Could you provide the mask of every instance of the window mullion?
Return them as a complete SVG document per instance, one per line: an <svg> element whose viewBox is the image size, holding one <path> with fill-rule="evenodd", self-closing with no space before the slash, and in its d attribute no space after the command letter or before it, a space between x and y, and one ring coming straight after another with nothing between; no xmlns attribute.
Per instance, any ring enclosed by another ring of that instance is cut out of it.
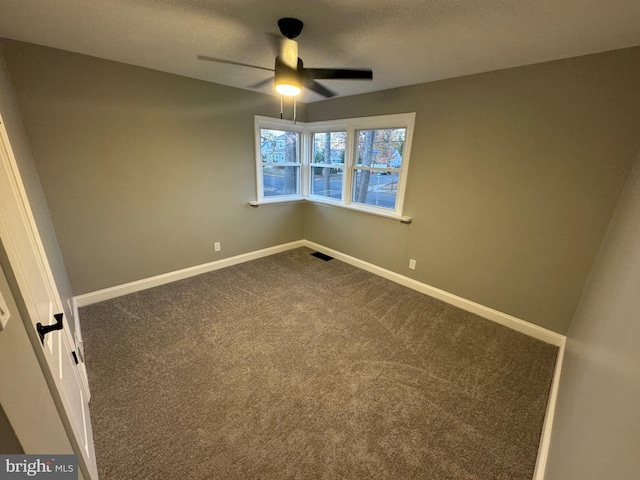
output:
<svg viewBox="0 0 640 480"><path fill-rule="evenodd" d="M355 128L350 123L346 127L346 133L345 155L343 179L343 190L342 194L343 202L348 206L351 202L351 195L353 184L353 168L355 164L355 151L357 142L355 140Z"/></svg>
<svg viewBox="0 0 640 480"><path fill-rule="evenodd" d="M301 139L302 145L300 150L301 154L300 162L301 162L300 174L301 180L301 188L300 192L302 197L306 198L309 196L310 174L310 151L311 143L309 140L310 133L306 127L305 129L301 134Z"/></svg>
<svg viewBox="0 0 640 480"><path fill-rule="evenodd" d="M362 211L383 212L390 208L398 215L402 214L408 176L407 172L415 114L400 114L301 124L293 124L269 118L256 116L256 146L258 162L258 171L256 176L258 200L277 202L279 198L285 199L293 180L292 175L296 173L299 196L323 202L333 202ZM378 151L372 151L377 156L372 158L371 165L358 165L359 146L358 135L363 130L379 131L380 138L375 141L384 146L387 141L402 142L399 146L380 147L382 161L378 161ZM262 141L281 141L270 132L271 137L261 137L262 129L277 132L297 132L297 162L285 162L288 150L283 153L284 142L278 143L263 152ZM336 148L344 149L344 162L334 165L333 144L338 141L342 144L342 138L334 140L333 136L337 132L345 132L344 144ZM367 175L362 179L372 188L367 190L367 198L359 197L360 202L354 202L354 190L358 184L359 175ZM330 150L330 164L315 162L316 147ZM389 153L391 148L397 148L401 154L393 168ZM314 135L329 134L333 137L327 146L321 147L323 139ZM383 132L404 129L403 137L381 137L393 134ZM277 176L289 178L291 182L283 186ZM338 199L336 189L341 183L341 195ZM394 177L382 177L391 173ZM366 182L369 177L374 183ZM394 207L387 206L394 202ZM339 182L336 173L340 175Z"/></svg>

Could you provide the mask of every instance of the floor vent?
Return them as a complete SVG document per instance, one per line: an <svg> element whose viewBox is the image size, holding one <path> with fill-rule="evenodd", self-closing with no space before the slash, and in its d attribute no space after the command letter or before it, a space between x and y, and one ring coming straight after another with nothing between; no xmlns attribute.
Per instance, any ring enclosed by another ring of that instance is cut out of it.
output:
<svg viewBox="0 0 640 480"><path fill-rule="evenodd" d="M333 259L334 258L330 256L322 253L320 252L315 252L310 255L325 261L328 261Z"/></svg>

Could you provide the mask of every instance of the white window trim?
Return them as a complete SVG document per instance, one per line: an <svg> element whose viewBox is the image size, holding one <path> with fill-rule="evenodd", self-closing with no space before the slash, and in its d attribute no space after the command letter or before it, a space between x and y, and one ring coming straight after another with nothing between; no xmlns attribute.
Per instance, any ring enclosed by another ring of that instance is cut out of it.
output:
<svg viewBox="0 0 640 480"><path fill-rule="evenodd" d="M344 197L345 199L345 186L348 175L346 173L348 169L348 154L350 143L349 134L344 124L331 121L325 121L323 122L310 122L306 124L306 133L308 137L308 150L305 157L308 161L308 166L305 175L307 180L306 185L307 189L304 192L304 198L313 203L320 203L329 204L337 206L345 206ZM316 133L326 133L324 132L346 131L345 158L344 163L337 166L321 164L316 164L310 161L313 157L313 135ZM336 199L324 196L312 194L310 182L311 176L311 169L315 166L321 166L324 168L340 168L343 170L342 199Z"/></svg>
<svg viewBox="0 0 640 480"><path fill-rule="evenodd" d="M399 220L404 223L410 223L413 218L402 215L407 182L410 156L415 118L415 112L407 113L314 122L294 122L256 115L254 121L255 128L257 200L249 202L251 206L268 205L304 201L334 207L343 208ZM381 129L390 128L406 128L401 168L384 168L385 171L399 171L398 189L395 210L352 202L352 188L356 170L380 171L380 168L355 165L356 151L356 130ZM300 165L298 183L301 194L272 197L265 197L263 189L263 165L260 148L261 142L260 132L262 128L298 132L300 136L299 154L301 164L277 163L278 166ZM346 131L345 160L338 168L343 168L342 199L335 199L319 195L310 194L310 174L312 166L312 134L331 131Z"/></svg>
<svg viewBox="0 0 640 480"><path fill-rule="evenodd" d="M280 120L269 117L255 116L254 124L255 130L255 136L256 180L257 196L260 204L268 204L289 202L303 199L304 166L305 136L305 126L299 122L295 124L291 121L285 120ZM271 162L273 166L282 167L293 166L298 167L298 177L297 182L299 193L291 195L283 195L275 197L264 197L263 166L261 151L261 139L260 130L263 128L277 130L284 130L299 133L299 144L297 148L299 163L283 162Z"/></svg>

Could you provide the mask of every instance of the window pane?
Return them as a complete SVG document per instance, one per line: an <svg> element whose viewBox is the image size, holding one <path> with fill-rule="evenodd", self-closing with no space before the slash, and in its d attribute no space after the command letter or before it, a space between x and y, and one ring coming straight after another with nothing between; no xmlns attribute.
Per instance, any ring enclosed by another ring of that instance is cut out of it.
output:
<svg viewBox="0 0 640 480"><path fill-rule="evenodd" d="M299 177L299 167L290 166L286 167L282 167L269 165L263 166L263 192L265 197L284 195L293 195L299 193L298 181Z"/></svg>
<svg viewBox="0 0 640 480"><path fill-rule="evenodd" d="M328 132L314 133L313 138L313 152L312 163L323 164L336 164L343 165L345 156L346 131L340 131L338 132Z"/></svg>
<svg viewBox="0 0 640 480"><path fill-rule="evenodd" d="M397 193L398 177L398 172L363 170L354 170L354 176L353 193L352 202L380 207L384 208L395 209Z"/></svg>
<svg viewBox="0 0 640 480"><path fill-rule="evenodd" d="M357 131L357 165L377 167L380 168L401 168L402 164L402 158L406 129L404 128L397 128L395 129L361 130Z"/></svg>
<svg viewBox="0 0 640 480"><path fill-rule="evenodd" d="M341 168L323 167L311 167L311 194L323 196L338 199L342 199L343 169Z"/></svg>
<svg viewBox="0 0 640 480"><path fill-rule="evenodd" d="M298 153L299 133L267 129L260 129L261 151L261 156L262 162L295 163L299 163Z"/></svg>

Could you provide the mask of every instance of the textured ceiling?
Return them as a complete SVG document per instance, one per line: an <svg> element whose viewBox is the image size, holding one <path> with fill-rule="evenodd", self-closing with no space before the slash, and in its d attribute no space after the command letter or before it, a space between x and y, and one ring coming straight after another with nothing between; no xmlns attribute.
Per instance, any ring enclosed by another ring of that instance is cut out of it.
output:
<svg viewBox="0 0 640 480"><path fill-rule="evenodd" d="M273 68L274 54L266 33L278 33L277 19L286 16L298 17L306 24L298 40L300 56L308 67L373 68L374 81L323 81L324 85L344 96L615 49L640 45L640 0L237 0L0 0L0 36L53 47L231 86L243 88L269 77L269 72L240 66L231 66L196 60L197 54ZM315 94L306 91L301 99L306 102L322 100ZM258 90L265 93L273 93L270 83Z"/></svg>

